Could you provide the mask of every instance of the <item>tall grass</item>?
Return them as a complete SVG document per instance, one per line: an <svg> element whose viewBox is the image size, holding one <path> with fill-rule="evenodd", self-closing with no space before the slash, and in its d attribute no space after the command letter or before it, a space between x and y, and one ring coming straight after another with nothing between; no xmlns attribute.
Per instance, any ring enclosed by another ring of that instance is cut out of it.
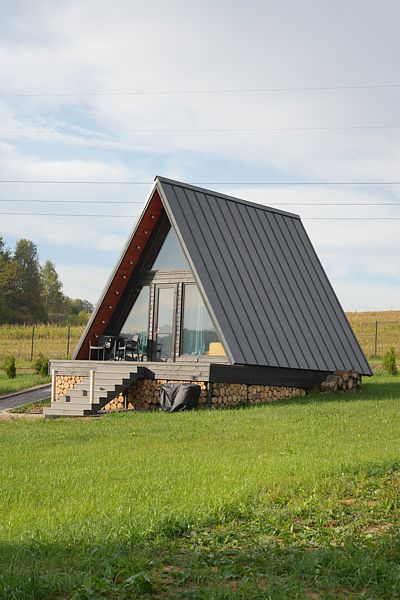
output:
<svg viewBox="0 0 400 600"><path fill-rule="evenodd" d="M30 366L33 326L31 325L2 325L0 328L0 362L5 355L12 354L16 357L18 366ZM68 326L48 324L34 325L33 356L38 356L41 352L45 357L63 359L67 358L67 348ZM71 355L84 329L84 326L70 326L70 336L69 353Z"/></svg>
<svg viewBox="0 0 400 600"><path fill-rule="evenodd" d="M347 316L354 331L367 357L371 357L375 355L375 346L376 322L378 322L377 335L377 356L382 358L391 347L395 348L397 354L400 355L400 311L381 311L379 312L360 312L347 313Z"/></svg>

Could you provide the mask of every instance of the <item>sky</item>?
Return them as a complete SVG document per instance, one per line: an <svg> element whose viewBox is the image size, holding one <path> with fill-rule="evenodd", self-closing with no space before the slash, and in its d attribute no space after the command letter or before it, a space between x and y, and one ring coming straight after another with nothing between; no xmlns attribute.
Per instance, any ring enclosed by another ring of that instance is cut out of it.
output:
<svg viewBox="0 0 400 600"><path fill-rule="evenodd" d="M400 186L387 183L400 182L400 43L398 33L400 5L397 1L319 0L242 0L196 1L77 0L0 0L0 233L11 248L23 236L36 242L41 261L53 260L68 296L84 298L95 303L143 206L156 175L195 183L245 199L299 213L342 305L348 311L400 309ZM60 183L69 181L114 183Z"/></svg>

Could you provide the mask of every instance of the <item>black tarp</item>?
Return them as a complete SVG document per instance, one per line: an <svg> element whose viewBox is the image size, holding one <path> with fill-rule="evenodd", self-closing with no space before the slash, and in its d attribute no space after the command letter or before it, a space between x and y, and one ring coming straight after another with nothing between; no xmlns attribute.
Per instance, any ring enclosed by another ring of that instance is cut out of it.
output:
<svg viewBox="0 0 400 600"><path fill-rule="evenodd" d="M196 384L164 384L160 386L160 401L161 409L166 412L175 412L187 410L192 410L197 408L201 390L200 386Z"/></svg>

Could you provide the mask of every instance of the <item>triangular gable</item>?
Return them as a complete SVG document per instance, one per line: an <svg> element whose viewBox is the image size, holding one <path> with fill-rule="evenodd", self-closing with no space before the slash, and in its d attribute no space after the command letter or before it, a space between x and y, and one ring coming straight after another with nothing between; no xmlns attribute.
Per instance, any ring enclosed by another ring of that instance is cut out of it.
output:
<svg viewBox="0 0 400 600"><path fill-rule="evenodd" d="M144 208L131 235L130 236L93 312L76 348L72 359L87 359L89 352L89 341L93 344L100 336L108 332L108 327L118 309L121 300L127 287L137 268L142 256L146 254L147 245L150 241L154 231L166 210L160 192L160 184L157 178ZM159 269L172 269L176 268L192 270L191 259L178 236L177 232L167 215L171 229L162 243L161 247L148 266L148 270ZM200 291L206 307L207 313L214 325L219 341L216 345L216 354L220 356L226 355L222 332L218 326L206 300ZM163 253L164 250L173 251L174 237L180 245L175 257L178 262L176 267L170 265ZM194 272L192 276L200 289L199 282ZM146 271L141 271L142 276Z"/></svg>
<svg viewBox="0 0 400 600"><path fill-rule="evenodd" d="M158 218L165 211L179 239L202 296L231 363L320 371L354 368L362 374L371 374L369 366L298 216L296 215L163 178L157 178L149 200L126 246L77 349L75 358L86 358L89 337L104 333L125 281L133 272Z"/></svg>

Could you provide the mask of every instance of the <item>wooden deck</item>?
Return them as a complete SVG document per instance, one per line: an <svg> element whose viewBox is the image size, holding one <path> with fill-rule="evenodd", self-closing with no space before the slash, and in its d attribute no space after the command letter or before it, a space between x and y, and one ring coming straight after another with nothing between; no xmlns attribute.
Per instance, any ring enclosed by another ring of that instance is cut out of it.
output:
<svg viewBox="0 0 400 600"><path fill-rule="evenodd" d="M235 365L227 364L226 359L218 361L213 358L210 362L200 361L150 362L122 361L52 360L50 364L50 370L56 370L58 375L88 375L90 370L99 371L103 374L116 374L120 371L125 371L130 367L137 368L139 378L161 379L181 381L224 382L269 385L301 387L307 389L311 389L319 385L330 372L295 369L283 369L276 367L265 367L246 365Z"/></svg>

